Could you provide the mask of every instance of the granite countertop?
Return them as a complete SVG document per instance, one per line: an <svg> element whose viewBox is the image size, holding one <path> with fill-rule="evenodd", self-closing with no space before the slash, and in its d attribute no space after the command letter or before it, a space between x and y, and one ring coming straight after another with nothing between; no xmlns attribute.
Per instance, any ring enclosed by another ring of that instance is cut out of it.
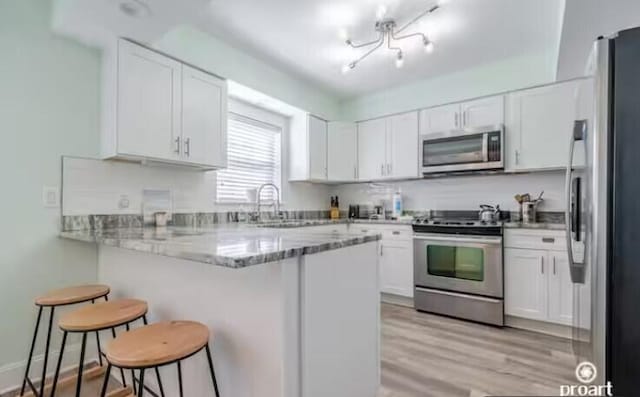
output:
<svg viewBox="0 0 640 397"><path fill-rule="evenodd" d="M411 225L414 218L397 220L393 219L352 219L342 218L337 220L327 219L313 219L297 220L267 221L256 223L249 223L249 225L255 225L256 227L267 228L292 228L331 225L348 224L376 224L399 225Z"/></svg>
<svg viewBox="0 0 640 397"><path fill-rule="evenodd" d="M263 263L272 262L307 254L312 254L375 241L381 239L381 234L356 232L330 233L311 230L305 232L289 228L269 228L265 225L254 225L238 224L236 225L223 225L206 228L176 227L171 226L164 228L147 227L141 228L119 228L94 231L89 230L67 231L60 233L60 237L80 241L95 243L159 255L184 259L232 268L242 268Z"/></svg>

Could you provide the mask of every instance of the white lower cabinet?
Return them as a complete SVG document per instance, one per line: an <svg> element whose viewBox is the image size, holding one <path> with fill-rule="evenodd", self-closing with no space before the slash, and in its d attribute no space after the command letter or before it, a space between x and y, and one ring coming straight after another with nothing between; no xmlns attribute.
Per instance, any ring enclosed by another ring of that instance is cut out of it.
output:
<svg viewBox="0 0 640 397"><path fill-rule="evenodd" d="M562 232L537 231L518 231L511 234L506 233L504 255L505 283L505 314L512 316L570 326L573 326L574 294L574 285L571 280L567 253L562 242ZM583 303L589 305L588 299Z"/></svg>
<svg viewBox="0 0 640 397"><path fill-rule="evenodd" d="M546 251L506 248L504 254L505 290L505 314L537 320L546 320L547 314L547 283L543 268L546 255Z"/></svg>
<svg viewBox="0 0 640 397"><path fill-rule="evenodd" d="M380 242L379 261L380 279L380 292L389 294L413 298L414 287L413 272L413 234L411 226L407 225L377 224L371 225L354 223L349 226L350 231L366 233L367 232L376 232L382 234L382 239Z"/></svg>
<svg viewBox="0 0 640 397"><path fill-rule="evenodd" d="M387 240L382 239L380 251L380 270L381 292L408 297L413 297L413 292L414 288L413 281L413 250L410 242Z"/></svg>

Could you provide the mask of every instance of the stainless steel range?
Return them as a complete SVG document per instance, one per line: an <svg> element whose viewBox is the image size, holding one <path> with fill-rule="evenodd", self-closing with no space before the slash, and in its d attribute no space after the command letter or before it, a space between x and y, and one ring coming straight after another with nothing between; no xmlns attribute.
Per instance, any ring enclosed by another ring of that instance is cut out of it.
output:
<svg viewBox="0 0 640 397"><path fill-rule="evenodd" d="M417 310L447 315L500 326L504 325L503 284L503 249L502 224L498 222L491 222L468 219L431 219L423 217L413 221L414 239L414 280L415 286L414 303Z"/></svg>

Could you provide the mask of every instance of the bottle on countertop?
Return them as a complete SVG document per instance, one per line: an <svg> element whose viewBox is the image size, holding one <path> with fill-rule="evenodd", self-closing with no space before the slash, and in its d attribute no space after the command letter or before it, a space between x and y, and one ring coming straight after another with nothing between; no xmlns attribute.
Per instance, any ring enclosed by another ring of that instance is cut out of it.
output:
<svg viewBox="0 0 640 397"><path fill-rule="evenodd" d="M393 194L392 207L392 218L397 219L401 217L403 213L403 207L401 191L398 187L398 190Z"/></svg>
<svg viewBox="0 0 640 397"><path fill-rule="evenodd" d="M339 219L340 217L339 204L339 200L338 196L331 196L331 200L330 217L332 220Z"/></svg>

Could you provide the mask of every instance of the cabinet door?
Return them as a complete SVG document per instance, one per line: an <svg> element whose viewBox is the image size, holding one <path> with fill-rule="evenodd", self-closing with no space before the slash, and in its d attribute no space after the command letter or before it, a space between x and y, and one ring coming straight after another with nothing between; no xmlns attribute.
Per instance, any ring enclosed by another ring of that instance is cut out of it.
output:
<svg viewBox="0 0 640 397"><path fill-rule="evenodd" d="M551 86L542 87L510 94L508 99L507 130L507 141L512 140L508 147L513 151L506 155L509 168L518 170L554 168L566 167L569 141L576 115L576 82L571 82Z"/></svg>
<svg viewBox="0 0 640 397"><path fill-rule="evenodd" d="M411 112L394 116L387 118L387 153L386 176L394 178L413 178L418 177L418 170L419 166L418 162L419 152L418 147L419 143L418 112Z"/></svg>
<svg viewBox="0 0 640 397"><path fill-rule="evenodd" d="M177 140L180 136L181 80L181 63L126 41L121 40L119 44L118 70L117 115L117 150L119 154L147 157L164 160L174 160L179 158Z"/></svg>
<svg viewBox="0 0 640 397"><path fill-rule="evenodd" d="M386 151L386 119L376 119L358 123L358 174L359 180L374 180L383 178L385 173Z"/></svg>
<svg viewBox="0 0 640 397"><path fill-rule="evenodd" d="M570 275L567 254L558 252L550 252L549 255L551 268L549 274L549 320L556 323L572 326L573 308L573 299L574 287Z"/></svg>
<svg viewBox="0 0 640 397"><path fill-rule="evenodd" d="M227 150L226 135L227 104L226 99L226 82L213 76L185 65L183 66L182 91L182 150L184 160L192 163L220 167L226 166L226 154Z"/></svg>
<svg viewBox="0 0 640 397"><path fill-rule="evenodd" d="M309 178L313 180L327 180L327 122L316 117L309 115L309 128L308 132L309 136L309 145L308 149L309 157Z"/></svg>
<svg viewBox="0 0 640 397"><path fill-rule="evenodd" d="M353 181L357 179L357 128L355 123L343 122L330 122L328 125L328 179L331 181Z"/></svg>
<svg viewBox="0 0 640 397"><path fill-rule="evenodd" d="M480 127L493 125L504 124L504 96L500 95L501 96L490 97L463 103L461 106L462 121L462 125L466 128Z"/></svg>
<svg viewBox="0 0 640 397"><path fill-rule="evenodd" d="M547 255L545 251L508 248L504 250L505 290L505 314L536 320L547 320L547 294L546 267Z"/></svg>
<svg viewBox="0 0 640 397"><path fill-rule="evenodd" d="M453 104L422 110L420 113L420 134L426 134L447 131L457 129L462 127L462 121L460 115L460 104Z"/></svg>
<svg viewBox="0 0 640 397"><path fill-rule="evenodd" d="M413 252L410 241L408 243L396 242L382 241L380 255L380 274L381 292L409 297L413 297L414 284L413 277Z"/></svg>

